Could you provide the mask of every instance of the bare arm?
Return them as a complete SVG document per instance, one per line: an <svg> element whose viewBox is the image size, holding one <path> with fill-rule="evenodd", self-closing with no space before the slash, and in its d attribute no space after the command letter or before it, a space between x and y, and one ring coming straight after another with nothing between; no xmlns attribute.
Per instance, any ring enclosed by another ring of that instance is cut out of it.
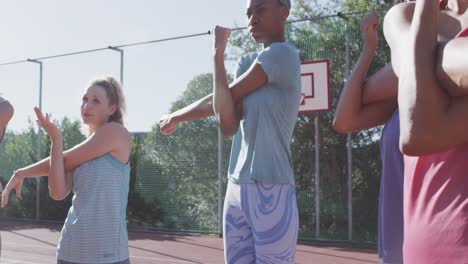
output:
<svg viewBox="0 0 468 264"><path fill-rule="evenodd" d="M53 146L51 152L58 158L52 161L50 157L34 164L18 170L14 173L2 194L2 207L8 203L8 197L11 190L15 189L17 196L20 196L22 183L25 178L31 178L43 176L54 177L49 183L50 192L54 199L64 198L71 190L71 172L80 165L88 161L108 153L115 155L114 156L129 157L131 146L131 141L130 136L125 128L119 124L109 123L101 127L92 135L82 143L63 153L63 165L61 163L58 152L61 146L56 139ZM65 173L66 178L62 175ZM62 173L62 165L64 169Z"/></svg>
<svg viewBox="0 0 468 264"><path fill-rule="evenodd" d="M177 124L179 123L201 119L209 117L214 116L213 101L213 96L214 95L210 94L206 96L187 106L168 115L164 115L159 121L161 133L164 135L168 135L175 132ZM236 103L236 112L239 117L242 113L242 102L241 98L235 98L234 96L234 100L239 103Z"/></svg>
<svg viewBox="0 0 468 264"><path fill-rule="evenodd" d="M442 151L454 146L465 143L468 139L467 131L468 127L466 120L468 116L468 97L451 97L440 87L435 75L436 64L437 28L437 22L439 18L438 1L432 0L417 1L414 18L411 30L410 46L405 63L406 67L401 73L399 88L399 98L401 122L401 133L400 144L403 152L408 155L423 155Z"/></svg>
<svg viewBox="0 0 468 264"><path fill-rule="evenodd" d="M123 151L121 146L123 143L130 145L130 137L126 129L120 125L113 123L108 123L101 127L92 135L81 143L63 153L65 170L70 172L80 165L88 161L108 153L112 153L113 154L119 151ZM50 156L42 161L19 170L24 178L30 178L49 175Z"/></svg>
<svg viewBox="0 0 468 264"><path fill-rule="evenodd" d="M236 110L236 105L240 99L266 84L269 80L260 65L256 64L251 67L246 73L236 80L230 85L228 85L225 67L224 64L224 53L231 30L217 26L215 29L214 65L213 107L216 118L217 117L221 131L226 136L230 136L236 133L237 129L238 129L241 116Z"/></svg>
<svg viewBox="0 0 468 264"><path fill-rule="evenodd" d="M52 139L49 168L49 174L48 178L49 190L50 197L55 200L62 200L66 198L72 189L72 175L70 171L68 173L65 169L64 163L63 150L62 137L60 136Z"/></svg>
<svg viewBox="0 0 468 264"><path fill-rule="evenodd" d="M235 103L228 85L225 68L224 61L224 50L221 51L217 50L214 56L214 74L213 97L213 109L214 113L218 120L221 131L224 136L230 136L234 134L237 130L239 125L240 117L235 110Z"/></svg>
<svg viewBox="0 0 468 264"><path fill-rule="evenodd" d="M367 74L376 50L378 41L377 30L379 19L375 12L371 12L361 23L361 29L364 41L364 47L359 59L343 90L338 103L333 123L334 129L339 132L354 132L384 124L395 110L397 106L396 94L397 86L397 79L390 65L388 65L369 79L365 80ZM384 91L391 91L395 90L395 96L391 97Z"/></svg>
<svg viewBox="0 0 468 264"><path fill-rule="evenodd" d="M391 63L387 65L377 73L367 80L363 88L363 95L362 100L363 104L370 104L382 101L392 100L395 101L398 95L398 75L399 77L401 55L405 51L409 36L410 28L414 10L414 3L401 3L391 8L385 17L383 25L385 39L389 45L391 50Z"/></svg>
<svg viewBox="0 0 468 264"><path fill-rule="evenodd" d="M176 131L177 125L178 123L200 119L206 118L214 115L212 100L213 99L212 94L210 94L183 108L172 113L167 115L163 115L159 122L160 130L163 135L167 135L171 134Z"/></svg>
<svg viewBox="0 0 468 264"><path fill-rule="evenodd" d="M392 101L397 102L398 90L398 78L393 68L392 63L388 63L382 68L377 72L365 80L362 88L363 92L362 97L362 103L366 105L378 102L391 100Z"/></svg>
<svg viewBox="0 0 468 264"><path fill-rule="evenodd" d="M228 84L224 62L224 50L230 30L225 28L217 27L217 34L218 48L215 47L214 62L215 69L214 72L214 78L213 93L173 113L163 116L160 121L160 129L162 134L168 135L176 131L178 123L200 119L212 116L216 116L222 132L225 136L231 136L237 131L242 115L242 99L246 96L267 83L267 77L260 65L256 64L252 65L245 73L240 76L236 76L236 79L230 84Z"/></svg>
<svg viewBox="0 0 468 264"><path fill-rule="evenodd" d="M406 55L405 52L407 48L407 44L409 40L410 29L414 11L414 3L403 3L392 7L386 15L384 21L384 32L385 38L390 47L391 52L391 56L392 66L397 77L399 76L400 72L401 62L402 58Z"/></svg>
<svg viewBox="0 0 468 264"><path fill-rule="evenodd" d="M443 89L447 91L450 96L464 96L468 95L468 71L466 71L468 64L468 40L464 38L462 39L453 39L447 42L437 42L436 51L433 55L437 60L435 61L436 75ZM402 60L406 58L407 45L410 40L410 31L415 9L415 2L399 4L393 7L387 14L384 23L384 31L385 37L391 49L392 64L396 75L399 76L401 69ZM445 23L450 19L454 19L440 11L436 10L437 14L443 19L438 20L438 29L441 23ZM437 39L445 39L453 37L453 33L445 32L437 32ZM369 98L374 101L373 97Z"/></svg>
<svg viewBox="0 0 468 264"><path fill-rule="evenodd" d="M38 124L46 131L49 136L51 140L51 146L48 178L49 192L52 199L57 200L62 200L66 198L71 191L72 185L71 173L66 174L64 163L63 149L62 136L60 130L56 127L54 123L49 121L49 115L44 116L42 112L39 109L35 108L35 111L38 118Z"/></svg>

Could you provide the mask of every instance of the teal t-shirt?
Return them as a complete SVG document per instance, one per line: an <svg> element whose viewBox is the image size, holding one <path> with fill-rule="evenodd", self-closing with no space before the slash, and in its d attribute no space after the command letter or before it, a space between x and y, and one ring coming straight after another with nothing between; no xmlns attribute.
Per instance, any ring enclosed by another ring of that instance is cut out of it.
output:
<svg viewBox="0 0 468 264"><path fill-rule="evenodd" d="M243 100L243 114L238 131L233 139L228 177L234 183L248 183L259 182L279 184L294 184L294 176L290 146L299 108L301 91L300 60L297 49L289 43L274 43L259 53L248 54L239 59L235 77L238 78L256 64L261 66L268 78L268 83L247 96Z"/></svg>

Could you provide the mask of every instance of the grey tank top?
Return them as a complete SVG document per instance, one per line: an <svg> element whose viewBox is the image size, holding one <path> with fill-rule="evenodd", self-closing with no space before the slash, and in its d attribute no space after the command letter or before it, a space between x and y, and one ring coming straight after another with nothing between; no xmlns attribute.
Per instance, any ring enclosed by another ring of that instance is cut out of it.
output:
<svg viewBox="0 0 468 264"><path fill-rule="evenodd" d="M73 200L63 227L57 249L57 259L77 263L114 263L129 259L128 244L128 236L126 222L126 210L128 199L130 166L116 159L111 154L107 154L84 163L75 169L73 176Z"/></svg>

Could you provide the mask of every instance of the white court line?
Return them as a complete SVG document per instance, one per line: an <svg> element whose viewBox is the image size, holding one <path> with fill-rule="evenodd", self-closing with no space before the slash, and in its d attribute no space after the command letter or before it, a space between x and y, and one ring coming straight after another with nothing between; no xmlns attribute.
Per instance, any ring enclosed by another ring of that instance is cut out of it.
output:
<svg viewBox="0 0 468 264"><path fill-rule="evenodd" d="M14 261L12 262L7 262L4 264L39 264L41 263L33 262L22 261L20 260L8 259L1 257L0 256L0 260L2 264L5 263L1 260Z"/></svg>
<svg viewBox="0 0 468 264"><path fill-rule="evenodd" d="M181 263L196 264L197 262L186 261L180 260L174 260L163 258L158 258L146 257L134 256L130 256L131 259L142 259L153 260L157 260L176 263Z"/></svg>
<svg viewBox="0 0 468 264"><path fill-rule="evenodd" d="M6 245L13 245L23 247L31 247L35 248L50 249L56 250L56 247L49 246L49 247L42 246L38 246L30 244L16 243L8 242L4 242L1 244Z"/></svg>
<svg viewBox="0 0 468 264"><path fill-rule="evenodd" d="M193 264L198 262L179 260L174 259L174 260L166 258L157 258L149 257L137 256L131 255L130 258L139 259L154 260L170 262L174 263L178 263ZM16 246L25 247L47 249L52 249L55 251L57 249L53 247L35 246L37 245L18 243L4 242L3 245L12 245ZM29 263L31 262L20 262L23 263ZM33 264L38 264L36 263L31 263ZM9 260L12 261L16 261L14 260ZM1 263L3 264L3 262L0 262Z"/></svg>
<svg viewBox="0 0 468 264"><path fill-rule="evenodd" d="M13 264L17 263L17 261L9 262L12 260L10 260L7 262L2 261L2 259L0 259L0 263L3 264Z"/></svg>

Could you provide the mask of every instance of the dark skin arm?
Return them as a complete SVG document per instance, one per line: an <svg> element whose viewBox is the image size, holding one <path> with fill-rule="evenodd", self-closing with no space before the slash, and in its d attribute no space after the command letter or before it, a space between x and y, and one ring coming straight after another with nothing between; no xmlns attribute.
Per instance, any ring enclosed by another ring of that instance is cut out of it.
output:
<svg viewBox="0 0 468 264"><path fill-rule="evenodd" d="M441 85L436 77L437 37L437 23L440 18L437 0L423 0L417 1L410 35L408 51L402 60L405 66L401 72L401 76L399 84L399 103L401 111L401 136L400 143L402 151L407 155L419 156L444 151L456 146L468 142L468 125L466 121L468 117L468 96L451 96Z"/></svg>
<svg viewBox="0 0 468 264"><path fill-rule="evenodd" d="M259 64L254 64L242 75L237 78L230 84L228 84L226 72L224 64L224 52L230 32L230 30L218 26L215 30L215 34L214 63L215 67L214 78L214 86L213 93L184 108L164 117L160 121L161 133L167 135L173 133L176 129L178 123L200 119L212 116L216 116L218 120L221 130L224 136L231 136L237 132L242 114L242 99L251 93L260 88L268 82L268 78L262 68Z"/></svg>
<svg viewBox="0 0 468 264"><path fill-rule="evenodd" d="M398 81L396 76L393 72L392 66L388 65L365 81L365 79L377 48L378 43L377 28L379 24L379 18L375 12L372 12L361 21L361 29L364 41L364 46L360 57L347 81L340 97L334 117L333 126L336 131L341 133L350 132L354 132L384 124L395 110L397 106L396 95L396 89Z"/></svg>

